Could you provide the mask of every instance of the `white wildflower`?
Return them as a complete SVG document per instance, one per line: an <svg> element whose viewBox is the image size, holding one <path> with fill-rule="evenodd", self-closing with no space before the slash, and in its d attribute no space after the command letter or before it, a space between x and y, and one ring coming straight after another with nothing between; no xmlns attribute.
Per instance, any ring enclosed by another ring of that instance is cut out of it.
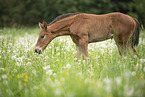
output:
<svg viewBox="0 0 145 97"><path fill-rule="evenodd" d="M124 77L126 78L129 78L130 77L130 73L131 72L127 71L124 73Z"/></svg>
<svg viewBox="0 0 145 97"><path fill-rule="evenodd" d="M17 69L14 69L13 72L17 72Z"/></svg>
<svg viewBox="0 0 145 97"><path fill-rule="evenodd" d="M136 61L131 61L131 63L134 63Z"/></svg>
<svg viewBox="0 0 145 97"><path fill-rule="evenodd" d="M22 83L23 82L19 81L19 89L22 89Z"/></svg>
<svg viewBox="0 0 145 97"><path fill-rule="evenodd" d="M127 59L127 57L124 57L124 59Z"/></svg>
<svg viewBox="0 0 145 97"><path fill-rule="evenodd" d="M68 64L67 63L66 68L70 69L68 68L71 68L71 66L72 65Z"/></svg>
<svg viewBox="0 0 145 97"><path fill-rule="evenodd" d="M16 59L16 55L14 55L10 58L12 58L12 60Z"/></svg>
<svg viewBox="0 0 145 97"><path fill-rule="evenodd" d="M64 82L65 78L63 77L59 80L62 82Z"/></svg>
<svg viewBox="0 0 145 97"><path fill-rule="evenodd" d="M7 77L7 75L5 74L1 76L3 77L1 78L6 79Z"/></svg>
<svg viewBox="0 0 145 97"><path fill-rule="evenodd" d="M0 70L4 71L5 69L4 68L0 68Z"/></svg>
<svg viewBox="0 0 145 97"><path fill-rule="evenodd" d="M116 77L115 80L118 86L119 85L120 85L122 81L120 77Z"/></svg>
<svg viewBox="0 0 145 97"><path fill-rule="evenodd" d="M134 70L132 73L132 76L135 76L136 74L136 72Z"/></svg>
<svg viewBox="0 0 145 97"><path fill-rule="evenodd" d="M31 62L29 62L25 65L31 65Z"/></svg>
<svg viewBox="0 0 145 97"><path fill-rule="evenodd" d="M5 81L4 79L3 84L8 85L8 81L6 79Z"/></svg>
<svg viewBox="0 0 145 97"><path fill-rule="evenodd" d="M12 45L12 43L9 43L9 45Z"/></svg>
<svg viewBox="0 0 145 97"><path fill-rule="evenodd" d="M142 69L142 65L140 63L140 69Z"/></svg>
<svg viewBox="0 0 145 97"><path fill-rule="evenodd" d="M76 75L76 76L81 77L82 77L82 72L78 72Z"/></svg>
<svg viewBox="0 0 145 97"><path fill-rule="evenodd" d="M53 70L48 70L47 69L46 74L51 75L53 74Z"/></svg>
<svg viewBox="0 0 145 97"><path fill-rule="evenodd" d="M50 68L50 65L48 65L42 68L45 70Z"/></svg>
<svg viewBox="0 0 145 97"><path fill-rule="evenodd" d="M106 87L106 90L108 93L111 92L112 89L110 84L109 83Z"/></svg>
<svg viewBox="0 0 145 97"><path fill-rule="evenodd" d="M140 59L141 64L142 63L145 62L145 59Z"/></svg>
<svg viewBox="0 0 145 97"><path fill-rule="evenodd" d="M112 81L108 78L104 78L103 81L104 82L107 84L110 84L111 82Z"/></svg>
<svg viewBox="0 0 145 97"><path fill-rule="evenodd" d="M36 74L36 70L32 70L32 72L35 76Z"/></svg>
<svg viewBox="0 0 145 97"><path fill-rule="evenodd" d="M8 50L7 50L8 53L12 51Z"/></svg>
<svg viewBox="0 0 145 97"><path fill-rule="evenodd" d="M54 73L53 76L56 77L56 73Z"/></svg>
<svg viewBox="0 0 145 97"><path fill-rule="evenodd" d="M85 84L87 84L91 82L91 79L87 78L85 80Z"/></svg>
<svg viewBox="0 0 145 97"><path fill-rule="evenodd" d="M80 61L78 64L81 65Z"/></svg>
<svg viewBox="0 0 145 97"><path fill-rule="evenodd" d="M54 92L54 94L58 96L61 95L61 90L57 88Z"/></svg>
<svg viewBox="0 0 145 97"><path fill-rule="evenodd" d="M30 61L32 60L30 58L25 58Z"/></svg>
<svg viewBox="0 0 145 97"><path fill-rule="evenodd" d="M83 60L83 63L86 63L86 60ZM89 60L89 58L86 59Z"/></svg>
<svg viewBox="0 0 145 97"><path fill-rule="evenodd" d="M137 58L137 55L132 56L135 58Z"/></svg>
<svg viewBox="0 0 145 97"><path fill-rule="evenodd" d="M40 54L40 56L45 56L42 54Z"/></svg>
<svg viewBox="0 0 145 97"><path fill-rule="evenodd" d="M2 53L5 53L5 51L2 51Z"/></svg>
<svg viewBox="0 0 145 97"><path fill-rule="evenodd" d="M23 56L16 59L16 60L20 62L24 61L23 60Z"/></svg>
<svg viewBox="0 0 145 97"><path fill-rule="evenodd" d="M35 86L34 85L33 89L39 89L39 87Z"/></svg>
<svg viewBox="0 0 145 97"><path fill-rule="evenodd" d="M81 61L79 58L78 62L80 63Z"/></svg>
<svg viewBox="0 0 145 97"><path fill-rule="evenodd" d="M50 49L53 47L49 46Z"/></svg>
<svg viewBox="0 0 145 97"><path fill-rule="evenodd" d="M58 61L59 61L59 59L55 60Z"/></svg>
<svg viewBox="0 0 145 97"><path fill-rule="evenodd" d="M102 54L103 53L105 52L104 49L100 49Z"/></svg>
<svg viewBox="0 0 145 97"><path fill-rule="evenodd" d="M15 65L17 65L19 67L21 64L22 63L16 62Z"/></svg>
<svg viewBox="0 0 145 97"><path fill-rule="evenodd" d="M145 66L143 69L144 73L145 71Z"/></svg>
<svg viewBox="0 0 145 97"><path fill-rule="evenodd" d="M16 53L18 51L14 50L13 53Z"/></svg>
<svg viewBox="0 0 145 97"><path fill-rule="evenodd" d="M1 54L0 57L1 59Z"/></svg>
<svg viewBox="0 0 145 97"><path fill-rule="evenodd" d="M134 90L132 87L131 89L129 89L125 92L126 96L130 97L133 96Z"/></svg>
<svg viewBox="0 0 145 97"><path fill-rule="evenodd" d="M60 53L57 53L57 55L60 55Z"/></svg>
<svg viewBox="0 0 145 97"><path fill-rule="evenodd" d="M74 48L70 49L73 51L74 51Z"/></svg>
<svg viewBox="0 0 145 97"><path fill-rule="evenodd" d="M75 62L77 59L78 58L74 58Z"/></svg>

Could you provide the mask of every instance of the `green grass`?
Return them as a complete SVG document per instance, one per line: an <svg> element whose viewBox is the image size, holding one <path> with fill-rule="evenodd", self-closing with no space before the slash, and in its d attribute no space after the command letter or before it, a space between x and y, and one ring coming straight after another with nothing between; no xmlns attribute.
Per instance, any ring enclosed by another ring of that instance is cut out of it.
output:
<svg viewBox="0 0 145 97"><path fill-rule="evenodd" d="M5 28L0 30L0 97L144 97L145 95L145 35L145 31L142 31L140 37L140 42L137 49L141 57L140 59L135 56L130 55L120 58L117 48L113 40L109 40L92 44L89 44L89 51L90 63L88 64L84 60L75 61L75 46L70 37L59 37L53 40L48 46L42 55L34 54L34 49L40 29L36 28L31 29L21 28Z"/></svg>

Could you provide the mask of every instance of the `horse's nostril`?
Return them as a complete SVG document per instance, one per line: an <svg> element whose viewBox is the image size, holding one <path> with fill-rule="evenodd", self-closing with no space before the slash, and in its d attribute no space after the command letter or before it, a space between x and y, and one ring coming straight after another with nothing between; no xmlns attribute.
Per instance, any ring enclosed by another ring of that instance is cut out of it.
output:
<svg viewBox="0 0 145 97"><path fill-rule="evenodd" d="M42 54L42 50L39 50L39 54Z"/></svg>
<svg viewBox="0 0 145 97"><path fill-rule="evenodd" d="M37 48L34 50L34 53L42 54L42 50Z"/></svg>
<svg viewBox="0 0 145 97"><path fill-rule="evenodd" d="M36 48L34 52L37 53L37 49Z"/></svg>

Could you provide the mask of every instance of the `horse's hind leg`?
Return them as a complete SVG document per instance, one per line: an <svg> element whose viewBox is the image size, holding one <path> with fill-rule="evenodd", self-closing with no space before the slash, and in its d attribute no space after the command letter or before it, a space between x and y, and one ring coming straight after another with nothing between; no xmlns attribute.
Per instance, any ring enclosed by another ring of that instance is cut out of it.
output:
<svg viewBox="0 0 145 97"><path fill-rule="evenodd" d="M137 55L139 59L140 57L140 56L136 50L134 45L133 44L131 39L129 39L127 46L129 51L130 49L130 53L133 55Z"/></svg>
<svg viewBox="0 0 145 97"><path fill-rule="evenodd" d="M131 55L133 51L133 55L137 55L139 59L140 57L140 56L136 50L132 43L129 42L129 47L131 51Z"/></svg>
<svg viewBox="0 0 145 97"><path fill-rule="evenodd" d="M121 35L114 35L114 39L118 48L119 52L119 53L121 56L126 54L127 50L127 43L129 38L128 37L124 37Z"/></svg>
<svg viewBox="0 0 145 97"><path fill-rule="evenodd" d="M125 54L131 53L131 55L133 51L134 53L134 54L138 56L139 57L140 57L138 53L134 47L130 42L129 39L130 37L126 35L127 36L123 36L119 35L121 36L114 36L114 39L117 45L120 55L122 56L123 55L127 55ZM130 50L132 51L129 51Z"/></svg>
<svg viewBox="0 0 145 97"><path fill-rule="evenodd" d="M140 59L140 56L134 47L133 45L132 48L132 49L135 55L136 54Z"/></svg>

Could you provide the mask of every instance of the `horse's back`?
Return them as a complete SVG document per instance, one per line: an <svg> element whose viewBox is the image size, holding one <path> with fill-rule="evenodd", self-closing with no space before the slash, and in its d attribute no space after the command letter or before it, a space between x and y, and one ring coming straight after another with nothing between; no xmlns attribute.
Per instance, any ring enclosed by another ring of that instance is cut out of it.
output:
<svg viewBox="0 0 145 97"><path fill-rule="evenodd" d="M94 26L98 26L95 28L100 28L98 29L102 28L100 27L101 25L103 29L105 26L109 26L111 24L116 26L119 25L126 25L124 26L134 24L135 22L133 18L125 14L119 12L115 12L113 13L105 14L101 15L89 14L83 13L76 15L75 19L76 18L77 18L76 20L80 21L76 23L79 23L83 25L92 26L90 27Z"/></svg>

